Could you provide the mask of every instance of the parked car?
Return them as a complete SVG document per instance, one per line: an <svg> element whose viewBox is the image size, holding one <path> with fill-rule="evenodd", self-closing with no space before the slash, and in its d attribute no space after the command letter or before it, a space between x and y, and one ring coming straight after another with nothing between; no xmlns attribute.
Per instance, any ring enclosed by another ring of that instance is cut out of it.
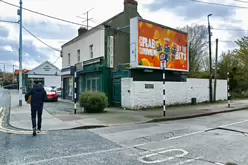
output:
<svg viewBox="0 0 248 165"><path fill-rule="evenodd" d="M4 89L18 89L18 85L16 84L11 84L4 86Z"/></svg>
<svg viewBox="0 0 248 165"><path fill-rule="evenodd" d="M63 88L59 87L54 90L56 90L56 94L61 97L62 95L61 96L62 90L62 89Z"/></svg>
<svg viewBox="0 0 248 165"><path fill-rule="evenodd" d="M46 89L47 97L45 101L56 101L57 103L58 99L58 96L55 90L50 87L44 87L45 91Z"/></svg>

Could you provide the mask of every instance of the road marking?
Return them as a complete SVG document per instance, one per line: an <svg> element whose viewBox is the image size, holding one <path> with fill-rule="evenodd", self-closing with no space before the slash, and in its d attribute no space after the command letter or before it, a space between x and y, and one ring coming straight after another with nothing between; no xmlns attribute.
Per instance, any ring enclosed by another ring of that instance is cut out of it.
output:
<svg viewBox="0 0 248 165"><path fill-rule="evenodd" d="M195 157L197 158L192 158L185 161L181 161L178 163L174 165L181 165L192 162L196 161L203 158L204 157Z"/></svg>
<svg viewBox="0 0 248 165"><path fill-rule="evenodd" d="M162 150L173 148L175 146L169 146L171 147L162 148L158 148L156 149L143 152L132 154L128 155L131 156L135 156L139 155L140 156L146 154L153 153L151 152L156 152Z"/></svg>
<svg viewBox="0 0 248 165"><path fill-rule="evenodd" d="M20 164L23 165L35 164L42 163L56 160L60 160L62 159L78 157L83 156L91 155L95 154L99 154L103 153L119 151L123 150L132 149L132 148L148 144L151 144L161 142L161 141L152 141L154 142L149 142L141 144L128 147L116 148L111 149L107 150L103 150L92 152L83 153L79 154L63 156L59 157L57 157L46 159L41 160L37 161L36 161ZM181 135L182 136L177 136L163 140L162 139L162 142L165 141L173 140L185 137L202 133L203 133L207 130L212 129L214 128L209 128L202 131L199 131L187 134ZM228 126L229 126L246 122L248 122L248 120L244 120L242 121L228 124ZM216 126L219 127L224 127L222 126ZM221 164L220 164L218 165L223 165Z"/></svg>
<svg viewBox="0 0 248 165"><path fill-rule="evenodd" d="M244 120L242 121L236 122L224 125L220 126L217 127L226 127L239 124L246 122L248 122L248 120Z"/></svg>
<svg viewBox="0 0 248 165"><path fill-rule="evenodd" d="M230 126L243 123L248 122L248 120L244 120L242 121L231 123L224 125L219 126L212 128L208 128L204 130L200 131L193 132L191 133L185 134L178 136L173 137L159 141L155 141L143 143L135 145L132 147L136 147L143 146L149 144L157 143L158 142L162 142L166 141L171 140L182 138L189 136L190 136L198 134L203 133L208 130L211 130L215 128L222 127Z"/></svg>
<svg viewBox="0 0 248 165"><path fill-rule="evenodd" d="M140 157L137 158L137 160L143 163L148 164L152 164L161 163L167 161L172 160L176 158L184 157L184 156L188 155L188 152L182 149L168 149L170 150L166 150L155 153L150 154ZM167 153L170 152L174 152L177 151L181 152L181 154L178 154L174 156L171 156L167 158L159 160L155 160L151 161L143 160L146 158L147 158L161 154Z"/></svg>

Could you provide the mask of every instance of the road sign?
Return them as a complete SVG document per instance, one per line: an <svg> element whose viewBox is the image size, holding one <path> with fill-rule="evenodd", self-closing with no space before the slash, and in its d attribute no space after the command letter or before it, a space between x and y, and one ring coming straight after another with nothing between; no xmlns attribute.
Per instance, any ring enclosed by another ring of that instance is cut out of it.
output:
<svg viewBox="0 0 248 165"><path fill-rule="evenodd" d="M160 60L163 61L167 58L166 57L165 53L161 53L160 56Z"/></svg>

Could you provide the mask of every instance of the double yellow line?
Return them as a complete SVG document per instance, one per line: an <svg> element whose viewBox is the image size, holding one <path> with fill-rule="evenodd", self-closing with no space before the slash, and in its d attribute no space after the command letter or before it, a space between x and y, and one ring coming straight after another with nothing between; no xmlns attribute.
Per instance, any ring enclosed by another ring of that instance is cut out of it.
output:
<svg viewBox="0 0 248 165"><path fill-rule="evenodd" d="M30 131L19 131L6 128L3 127L4 120L3 122L3 120L6 113L6 107L2 108L4 107L0 107L0 115L2 111L2 115L0 117L0 132L8 133L13 134L31 134L34 132ZM41 134L48 134L45 132L40 132L42 133L38 133Z"/></svg>

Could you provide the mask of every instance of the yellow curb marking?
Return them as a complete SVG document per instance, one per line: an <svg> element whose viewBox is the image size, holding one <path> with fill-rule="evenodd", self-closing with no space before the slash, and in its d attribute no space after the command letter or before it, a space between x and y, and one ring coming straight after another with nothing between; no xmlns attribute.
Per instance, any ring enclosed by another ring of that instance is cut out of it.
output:
<svg viewBox="0 0 248 165"><path fill-rule="evenodd" d="M19 131L13 130L6 128L3 127L3 118L6 111L6 108L2 108L1 106L0 111L0 112L3 111L2 114L2 116L0 118L0 131L3 132L13 134L33 134L33 132L31 131ZM37 133L40 134L47 134L47 132L39 132L41 133Z"/></svg>

